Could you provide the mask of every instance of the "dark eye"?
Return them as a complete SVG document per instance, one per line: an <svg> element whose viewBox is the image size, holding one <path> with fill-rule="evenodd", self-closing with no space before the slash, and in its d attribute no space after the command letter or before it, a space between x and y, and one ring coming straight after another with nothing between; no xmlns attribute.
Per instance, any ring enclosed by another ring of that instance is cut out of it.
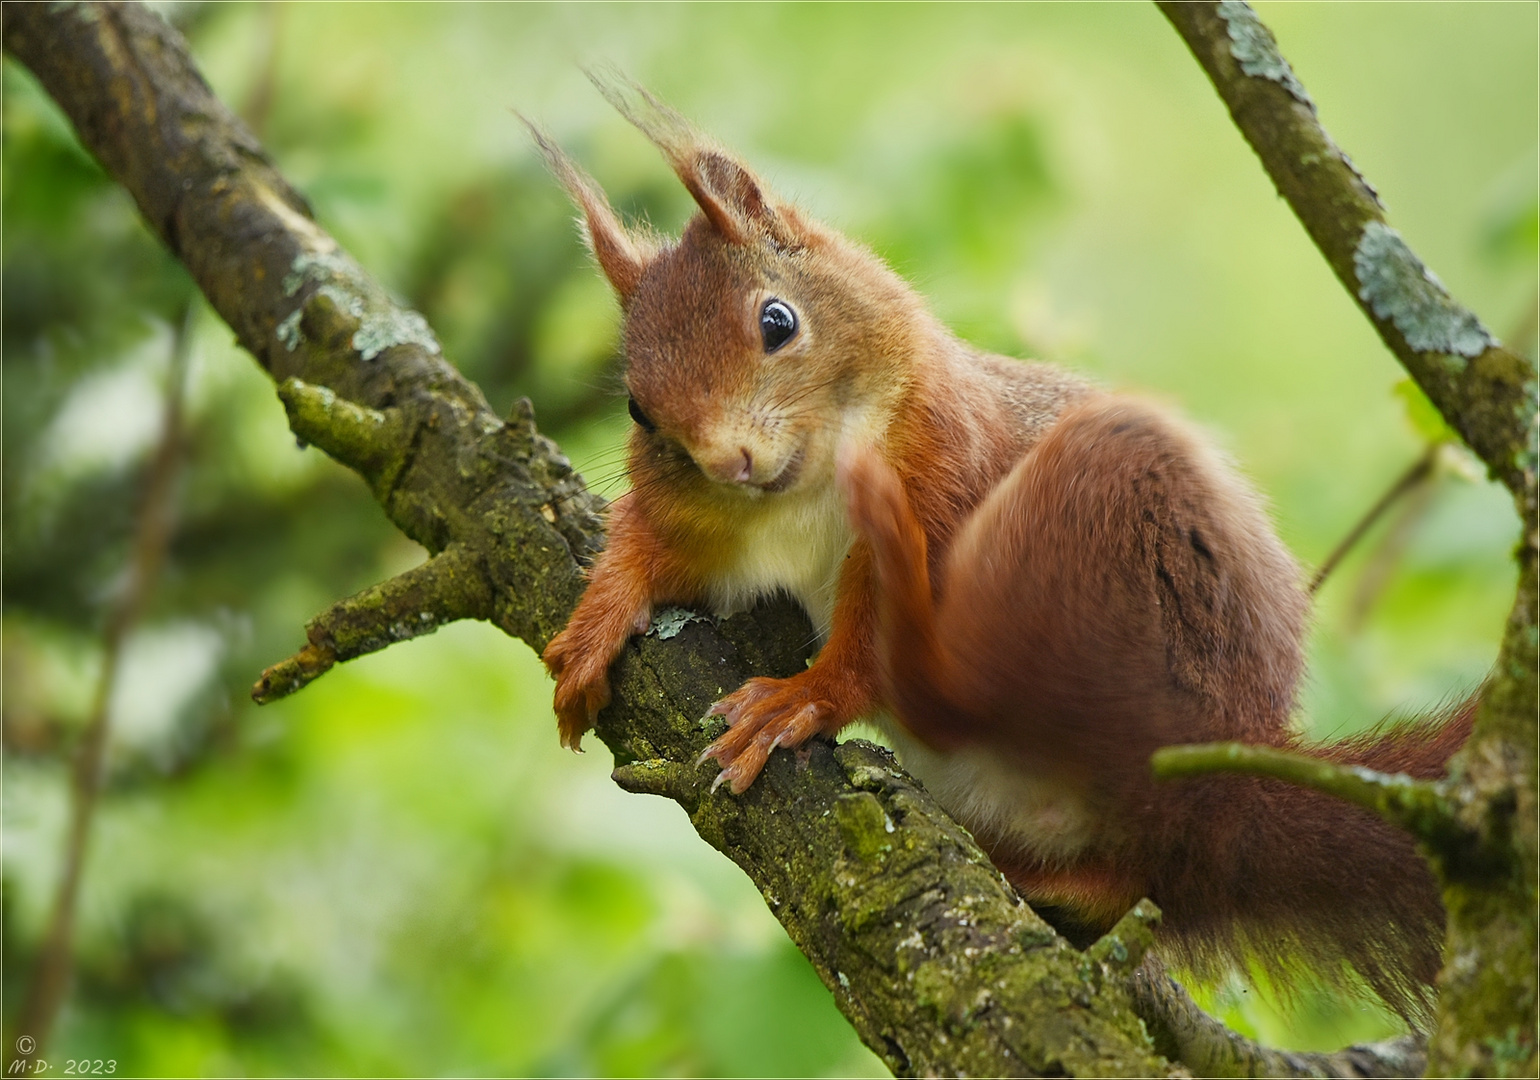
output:
<svg viewBox="0 0 1540 1080"><path fill-rule="evenodd" d="M639 406L633 397L628 397L628 411L632 419L646 432L651 433L656 430L656 425Z"/></svg>
<svg viewBox="0 0 1540 1080"><path fill-rule="evenodd" d="M796 333L798 322L795 312L783 301L776 299L770 299L763 305L760 315L760 325L766 353L773 353Z"/></svg>

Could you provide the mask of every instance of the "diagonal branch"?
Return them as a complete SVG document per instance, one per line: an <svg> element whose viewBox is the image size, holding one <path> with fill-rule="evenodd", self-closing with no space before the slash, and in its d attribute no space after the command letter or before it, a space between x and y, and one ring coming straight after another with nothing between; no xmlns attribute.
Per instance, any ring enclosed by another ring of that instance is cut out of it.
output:
<svg viewBox="0 0 1540 1080"><path fill-rule="evenodd" d="M1399 500L1411 493L1424 488L1435 474L1435 468L1445 445L1442 441L1430 441L1414 463L1406 469L1357 522L1321 563L1312 576L1307 590L1313 596L1358 543Z"/></svg>
<svg viewBox="0 0 1540 1080"><path fill-rule="evenodd" d="M250 693L257 704L266 704L297 691L337 664L431 632L447 623L467 618L484 619L491 615L492 598L484 571L475 556L459 545L452 544L417 567L336 603L306 625L307 644L295 655L265 670Z"/></svg>
<svg viewBox="0 0 1540 1080"><path fill-rule="evenodd" d="M1134 978L1136 1000L1157 1047L1166 1055L1187 1065L1196 1077L1408 1077L1424 1075L1427 1058L1425 1041L1415 1034L1374 1043L1359 1044L1329 1053L1286 1051L1263 1046L1228 1029L1202 1011L1182 987L1157 966L1145 966Z"/></svg>

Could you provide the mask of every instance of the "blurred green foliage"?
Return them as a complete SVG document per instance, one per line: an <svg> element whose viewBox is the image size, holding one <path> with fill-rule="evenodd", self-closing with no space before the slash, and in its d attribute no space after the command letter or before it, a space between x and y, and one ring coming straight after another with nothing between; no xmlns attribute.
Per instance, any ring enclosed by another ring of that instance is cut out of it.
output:
<svg viewBox="0 0 1540 1080"><path fill-rule="evenodd" d="M994 349L1043 356L1174 401L1210 427L1270 496L1283 535L1306 565L1317 562L1419 450L1428 420L1397 397L1398 371L1280 202L1196 67L1151 6L489 6L169 5L215 88L247 116L328 229L432 323L451 358L503 409L523 394L592 481L618 482L617 312L509 107L546 122L630 216L676 230L690 205L653 152L589 89L578 62L610 60L653 87L808 207L890 258L964 335ZM119 1075L306 1074L880 1075L742 875L697 841L677 807L615 790L602 751L576 759L557 748L543 673L526 648L477 623L341 667L295 698L259 711L245 700L254 674L298 645L302 621L334 599L411 565L422 553L391 530L357 479L289 436L270 385L206 309L194 308L189 437L169 565L114 687L109 783L86 869L75 988L48 1058L115 1058ZM59 868L68 758L101 665L102 612L120 584L173 341L192 290L22 68L4 63L4 991L8 1019L18 1007ZM1261 14L1413 247L1498 332L1535 351L1536 7L1525 5L1261 5ZM1301 720L1320 735L1340 733L1469 692L1490 664L1511 592L1514 519L1501 490L1444 469L1427 497L1378 529L1321 593ZM1280 1004L1237 983L1203 990L1227 1021L1278 1044L1320 1048L1393 1030L1381 1013L1313 994Z"/></svg>

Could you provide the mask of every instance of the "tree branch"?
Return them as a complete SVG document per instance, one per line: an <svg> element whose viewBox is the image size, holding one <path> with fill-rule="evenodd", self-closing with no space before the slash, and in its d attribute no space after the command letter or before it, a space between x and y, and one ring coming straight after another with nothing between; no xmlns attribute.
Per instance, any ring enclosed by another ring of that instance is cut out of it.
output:
<svg viewBox="0 0 1540 1080"><path fill-rule="evenodd" d="M1415 836L1430 850L1447 860L1501 859L1501 851L1483 851L1489 835L1467 829L1451 798L1447 783L1414 780L1405 774L1386 774L1362 766L1344 765L1306 754L1290 752L1271 747L1232 742L1165 747L1154 754L1151 765L1157 778L1173 779L1225 772L1270 777L1329 794L1364 808Z"/></svg>
<svg viewBox="0 0 1540 1080"><path fill-rule="evenodd" d="M1408 467L1355 524L1322 562L1311 578L1308 588L1309 593L1315 594L1353 548L1398 500L1426 484L1434 474L1434 469L1444 444L1437 441L1430 441L1414 463Z"/></svg>
<svg viewBox="0 0 1540 1080"><path fill-rule="evenodd" d="M1135 976L1135 997L1158 1049L1170 1058L1181 1061L1198 1077L1413 1077L1423 1075L1427 1059L1425 1040L1415 1034L1370 1044L1359 1044L1329 1053L1290 1052L1266 1047L1233 1032L1202 1011L1185 990L1156 965L1148 965Z"/></svg>
<svg viewBox="0 0 1540 1080"><path fill-rule="evenodd" d="M491 615L493 598L477 556L453 542L447 548L415 568L336 603L306 625L307 643L297 654L265 670L250 693L257 704L267 704L302 688L336 664L433 631L447 623L463 619L486 619Z"/></svg>

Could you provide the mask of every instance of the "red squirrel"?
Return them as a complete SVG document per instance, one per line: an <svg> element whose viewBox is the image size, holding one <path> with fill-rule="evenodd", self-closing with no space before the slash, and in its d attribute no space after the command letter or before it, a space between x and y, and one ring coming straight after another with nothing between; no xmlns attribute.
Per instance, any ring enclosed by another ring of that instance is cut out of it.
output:
<svg viewBox="0 0 1540 1080"><path fill-rule="evenodd" d="M1202 974L1248 956L1286 981L1304 965L1334 982L1350 967L1405 1017L1423 1013L1439 964L1444 918L1437 884L1409 837L1361 809L1276 781L1230 776L1158 784L1149 757L1161 745L1236 739L1422 777L1439 776L1469 730L1472 712L1327 746L1307 746L1291 727L1308 605L1299 567L1277 538L1256 495L1201 437L1159 407L1105 391L1059 368L986 354L957 339L878 257L773 195L750 170L644 91L599 88L663 153L699 208L676 243L624 227L595 183L537 129L540 149L581 210L585 239L623 307L631 491L612 506L608 544L568 625L545 649L562 743L574 750L610 697L607 668L660 603L700 604L725 613L781 591L802 603L823 641L814 663L789 679L754 678L711 708L730 726L707 750L735 794L751 785L771 753L868 717L886 729L905 764L973 834L1010 881L1075 940L1090 941L1146 895L1162 907L1165 954Z"/></svg>

